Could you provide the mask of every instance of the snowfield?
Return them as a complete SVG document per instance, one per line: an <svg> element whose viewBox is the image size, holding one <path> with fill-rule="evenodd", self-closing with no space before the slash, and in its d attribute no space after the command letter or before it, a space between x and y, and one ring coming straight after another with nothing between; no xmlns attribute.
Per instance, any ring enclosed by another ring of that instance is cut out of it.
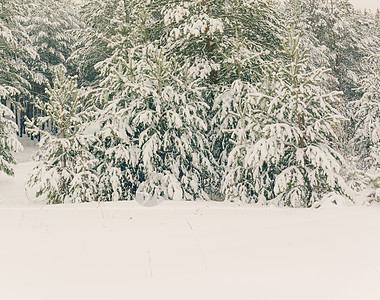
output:
<svg viewBox="0 0 380 300"><path fill-rule="evenodd" d="M143 207L134 202L102 203L45 206L37 202L30 191L24 189L24 183L34 163L28 162L32 149L27 147L24 154L18 156L19 161L24 161L16 166L14 179L0 174L0 299L54 300L137 299L209 300L274 299L335 299L349 300L380 299L380 206L362 207L323 207L319 209L298 209L261 207L228 203L194 202L167 202L153 208Z"/></svg>

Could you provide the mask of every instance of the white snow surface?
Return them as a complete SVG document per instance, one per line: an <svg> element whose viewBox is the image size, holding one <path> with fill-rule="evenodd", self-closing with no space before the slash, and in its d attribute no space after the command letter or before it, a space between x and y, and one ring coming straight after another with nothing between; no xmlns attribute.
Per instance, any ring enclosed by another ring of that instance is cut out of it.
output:
<svg viewBox="0 0 380 300"><path fill-rule="evenodd" d="M239 205L231 203L167 201L154 208L142 207L133 201L123 202L62 205L43 205L34 199L32 191L25 192L24 183L34 163L29 161L32 148L17 157L22 162L15 167L15 178L0 174L0 299L57 300L62 299L69 300L158 299L169 300L206 299L227 300L258 299L345 299L380 299L380 206L327 207L318 209L295 209Z"/></svg>

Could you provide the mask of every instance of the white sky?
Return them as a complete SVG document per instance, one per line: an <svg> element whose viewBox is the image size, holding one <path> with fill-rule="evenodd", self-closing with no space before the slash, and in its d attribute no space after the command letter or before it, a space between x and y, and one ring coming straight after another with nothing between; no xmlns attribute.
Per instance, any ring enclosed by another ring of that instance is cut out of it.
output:
<svg viewBox="0 0 380 300"><path fill-rule="evenodd" d="M360 9L371 9L374 13L377 7L378 8L380 9L380 0L349 0L354 6L355 8Z"/></svg>

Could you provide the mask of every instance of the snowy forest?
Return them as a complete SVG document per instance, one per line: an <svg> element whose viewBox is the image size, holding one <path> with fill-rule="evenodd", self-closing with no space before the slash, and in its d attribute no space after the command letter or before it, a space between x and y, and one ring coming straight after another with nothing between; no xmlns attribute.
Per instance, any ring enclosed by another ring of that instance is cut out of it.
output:
<svg viewBox="0 0 380 300"><path fill-rule="evenodd" d="M138 199L142 201L181 200L227 201L291 207L318 207L324 202L339 204L346 202L364 204L380 201L380 11L358 11L346 0L297 0L275 1L253 0L122 0L94 0L76 4L61 0L0 0L0 171L12 176L16 161L13 153L23 150L18 137L26 136L38 142L39 148L34 157L36 164L27 184L36 189L36 195L51 204Z"/></svg>

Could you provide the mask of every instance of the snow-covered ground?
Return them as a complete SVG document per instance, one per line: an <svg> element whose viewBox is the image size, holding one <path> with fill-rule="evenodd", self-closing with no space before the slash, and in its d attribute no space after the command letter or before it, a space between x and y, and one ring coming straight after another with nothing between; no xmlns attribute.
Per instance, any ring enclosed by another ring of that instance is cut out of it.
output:
<svg viewBox="0 0 380 300"><path fill-rule="evenodd" d="M56 300L61 299L73 300L154 299L172 300L203 299L227 300L256 299L336 299L349 300L380 299L380 206L307 209L283 209L266 207L242 206L229 203L191 202L167 202L153 208L142 207L134 202L45 206L35 201L31 192L24 189L24 183L34 164L28 161L34 148L30 147L17 158L23 162L14 168L17 175L13 179L0 174L0 299Z"/></svg>

